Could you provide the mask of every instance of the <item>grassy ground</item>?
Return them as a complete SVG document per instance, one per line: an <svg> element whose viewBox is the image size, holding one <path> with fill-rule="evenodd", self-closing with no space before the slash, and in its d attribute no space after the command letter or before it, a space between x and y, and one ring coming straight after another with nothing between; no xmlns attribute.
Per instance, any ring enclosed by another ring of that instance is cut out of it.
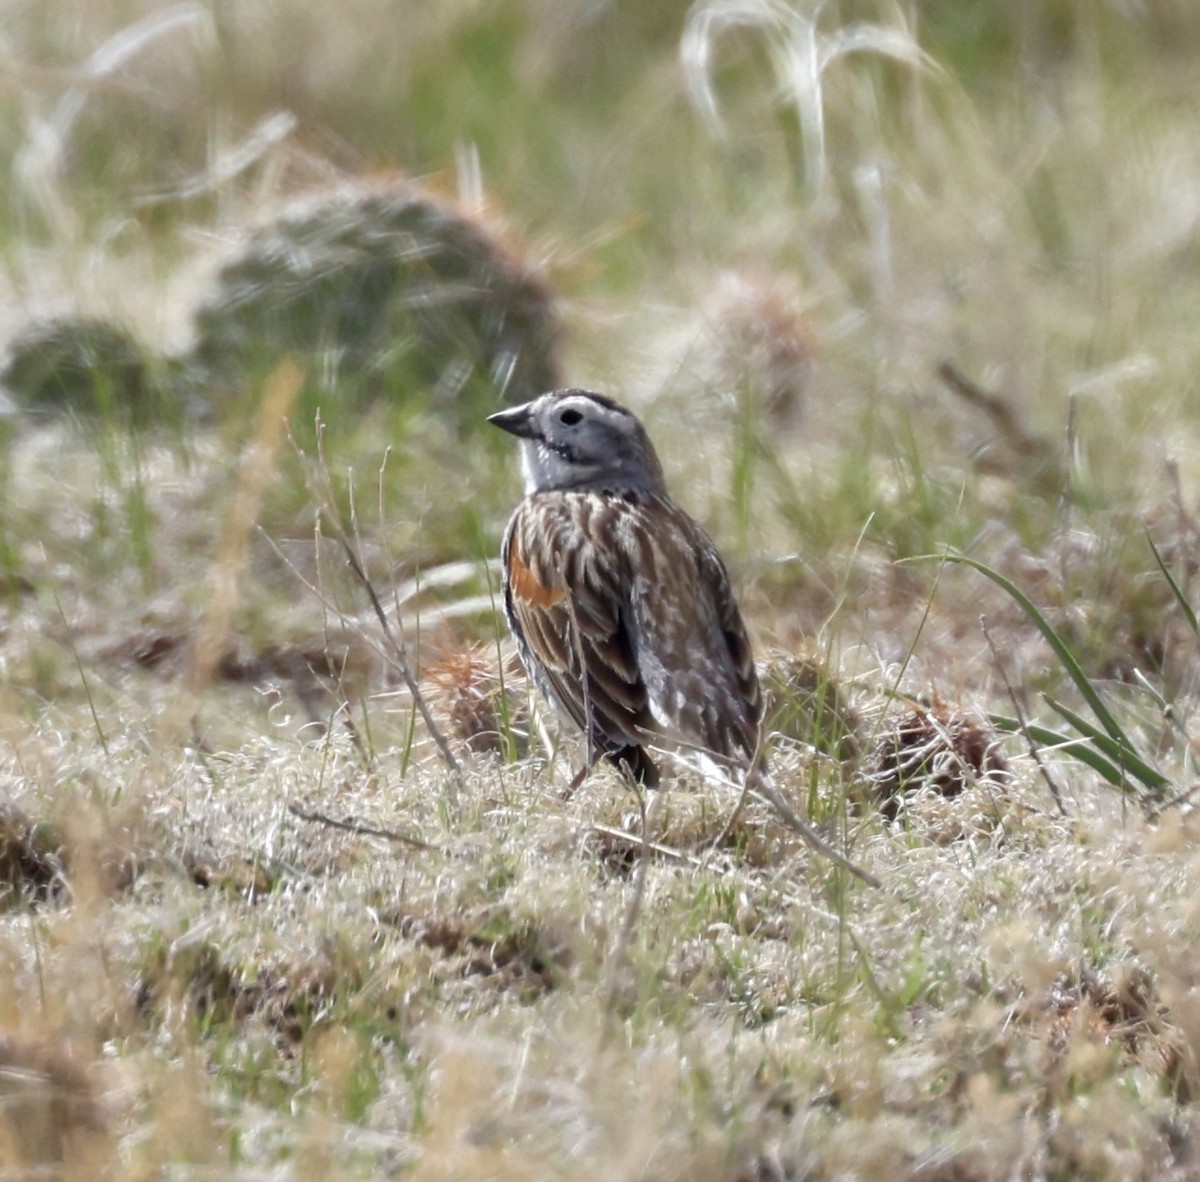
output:
<svg viewBox="0 0 1200 1182"><path fill-rule="evenodd" d="M4 7L0 150L14 181L0 220L3 337L66 311L120 324L149 356L152 379L179 394L131 431L117 379L67 409L21 408L5 420L0 473L0 1171L5 1177L815 1179L1189 1178L1200 1176L1200 825L1183 796L1195 781L1197 463L1200 16L1186 3L829 3L811 25L804 5L389 4L71 3ZM715 851L735 794L683 781L652 803L646 854L640 802L607 771L561 800L579 751L531 706L493 608L495 553L518 488L510 443L481 423L491 393L466 381L440 400L408 371L379 388L322 354L263 358L229 388L186 364L219 264L298 193L389 183L409 175L561 298L565 377L624 398L645 415L678 498L709 526L732 566L773 693L776 779L884 888L876 892L811 856L767 809L753 804ZM385 633L337 538L343 526L391 620Z"/></svg>

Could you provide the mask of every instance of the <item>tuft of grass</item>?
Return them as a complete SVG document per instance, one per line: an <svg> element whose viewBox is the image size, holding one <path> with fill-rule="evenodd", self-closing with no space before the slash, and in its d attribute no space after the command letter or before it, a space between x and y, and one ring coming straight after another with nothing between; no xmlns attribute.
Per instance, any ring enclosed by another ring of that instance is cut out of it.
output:
<svg viewBox="0 0 1200 1182"><path fill-rule="evenodd" d="M1157 768L1155 756L1142 752L1126 728L1121 724L1104 696L1084 671L1071 647L1024 592L1002 574L979 561L962 555L948 554L944 561L968 566L995 582L1018 604L1048 643L1066 675L1095 717L1096 723L1091 722L1066 705L1049 696L1045 699L1048 706L1070 726L1075 735L1058 733L1043 727L1026 728L1019 719L995 715L993 722L1010 732L1024 731L1032 740L1071 752L1103 776L1108 783L1134 795L1147 794L1151 799L1160 801L1173 795L1170 779Z"/></svg>

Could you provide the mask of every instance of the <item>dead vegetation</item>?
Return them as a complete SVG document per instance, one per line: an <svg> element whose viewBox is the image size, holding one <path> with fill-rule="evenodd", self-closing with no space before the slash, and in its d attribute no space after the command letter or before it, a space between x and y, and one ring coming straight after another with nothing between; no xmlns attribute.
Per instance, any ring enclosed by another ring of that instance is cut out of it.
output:
<svg viewBox="0 0 1200 1182"><path fill-rule="evenodd" d="M937 702L932 708L918 707L884 721L864 775L876 795L881 813L891 821L902 813L906 795L928 790L948 798L961 794L967 785L980 778L990 780L1000 791L1009 777L1009 763L1002 750L1001 736L977 720Z"/></svg>
<svg viewBox="0 0 1200 1182"><path fill-rule="evenodd" d="M10 175L0 325L12 402L0 432L0 1173L15 1178L478 1178L792 1180L1190 1179L1200 1158L1197 757L1195 266L1200 159L1190 118L1200 24L1186 3L952 7L873 4L424 6L353 0L332 19L317 6L127 6L71 0L14 11L5 32ZM531 698L497 618L495 551L518 486L509 451L481 428L482 409L563 376L636 403L662 451L673 489L719 540L760 642L774 780L831 844L882 882L876 891L813 855L771 809L728 786L679 773L664 794L641 797L609 769L562 798L585 753Z"/></svg>

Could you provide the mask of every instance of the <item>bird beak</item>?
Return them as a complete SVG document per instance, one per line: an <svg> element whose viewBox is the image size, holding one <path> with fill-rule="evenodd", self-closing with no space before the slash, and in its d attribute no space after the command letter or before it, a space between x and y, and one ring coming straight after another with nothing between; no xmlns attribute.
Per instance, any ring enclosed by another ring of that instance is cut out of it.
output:
<svg viewBox="0 0 1200 1182"><path fill-rule="evenodd" d="M537 432L531 411L531 404L528 403L492 414L488 418L488 422L517 437L529 439L537 437Z"/></svg>

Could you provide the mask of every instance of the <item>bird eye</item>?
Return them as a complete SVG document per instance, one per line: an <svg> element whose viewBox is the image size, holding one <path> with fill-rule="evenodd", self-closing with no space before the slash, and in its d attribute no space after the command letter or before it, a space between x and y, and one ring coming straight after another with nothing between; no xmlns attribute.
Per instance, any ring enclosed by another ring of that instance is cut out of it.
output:
<svg viewBox="0 0 1200 1182"><path fill-rule="evenodd" d="M573 408L565 408L558 414L559 422L566 426L573 426L582 421L583 417L582 413L578 410Z"/></svg>

